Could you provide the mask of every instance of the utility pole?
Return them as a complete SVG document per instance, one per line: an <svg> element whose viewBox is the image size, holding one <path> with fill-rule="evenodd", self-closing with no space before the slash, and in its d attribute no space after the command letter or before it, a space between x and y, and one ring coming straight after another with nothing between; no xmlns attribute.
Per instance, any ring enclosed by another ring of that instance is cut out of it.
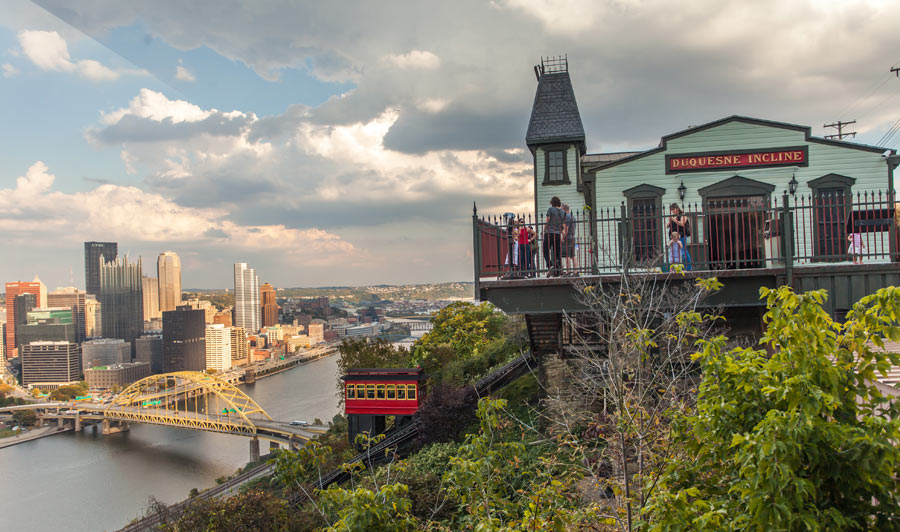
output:
<svg viewBox="0 0 900 532"><path fill-rule="evenodd" d="M832 139L843 140L844 137L849 136L854 137L858 133L854 131L845 133L842 131L844 126L847 126L851 124L855 124L857 122L855 120L847 122L837 121L836 123L828 124L823 124L823 128L836 128L838 133L834 135L827 135L823 138L828 139Z"/></svg>
<svg viewBox="0 0 900 532"><path fill-rule="evenodd" d="M892 67L890 70L891 73L896 73L894 74L898 76L896 77L900 77L900 67Z"/></svg>

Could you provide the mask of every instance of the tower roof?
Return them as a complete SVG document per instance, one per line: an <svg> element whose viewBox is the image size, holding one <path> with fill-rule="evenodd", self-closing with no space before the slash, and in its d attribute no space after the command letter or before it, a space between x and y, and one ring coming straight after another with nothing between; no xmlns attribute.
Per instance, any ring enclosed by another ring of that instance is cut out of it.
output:
<svg viewBox="0 0 900 532"><path fill-rule="evenodd" d="M526 138L528 147L555 142L577 142L583 152L585 148L585 135L572 84L567 68L567 63L550 66L542 58L542 64L536 68L539 78Z"/></svg>

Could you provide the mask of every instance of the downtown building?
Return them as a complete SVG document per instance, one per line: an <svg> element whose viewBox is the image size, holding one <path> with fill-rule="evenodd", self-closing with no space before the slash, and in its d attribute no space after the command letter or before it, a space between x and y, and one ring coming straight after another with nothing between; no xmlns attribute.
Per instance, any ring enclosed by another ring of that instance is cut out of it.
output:
<svg viewBox="0 0 900 532"><path fill-rule="evenodd" d="M148 363L139 361L134 362L122 363L84 369L84 375L85 379L90 389L107 390L112 390L124 388L136 381L144 378L150 376L150 368Z"/></svg>
<svg viewBox="0 0 900 532"><path fill-rule="evenodd" d="M17 326L17 342L20 346L39 341L66 341L78 344L76 326L74 320L74 313L71 308L60 307L56 308L36 308L29 310L26 314L26 322ZM19 297L30 296L30 293Z"/></svg>
<svg viewBox="0 0 900 532"><path fill-rule="evenodd" d="M85 338L97 338L102 336L102 316L100 303L94 295L88 294L85 300L85 310L84 314L85 332Z"/></svg>
<svg viewBox="0 0 900 532"><path fill-rule="evenodd" d="M269 283L265 283L260 287L262 327L275 326L278 322L278 307L276 299L276 290Z"/></svg>
<svg viewBox="0 0 900 532"><path fill-rule="evenodd" d="M159 285L158 278L153 277L143 276L142 278L143 312L145 324L161 317L161 313L159 303Z"/></svg>
<svg viewBox="0 0 900 532"><path fill-rule="evenodd" d="M182 305L171 311L163 311L163 346L162 373L167 373L179 371L204 371L206 367L206 327L204 311L192 309L188 306Z"/></svg>
<svg viewBox="0 0 900 532"><path fill-rule="evenodd" d="M100 292L99 299L101 304L102 330L104 337L122 339L134 347L134 340L143 333L143 288L142 263L140 258L135 262L129 262L127 256L120 259L100 265Z"/></svg>
<svg viewBox="0 0 900 532"><path fill-rule="evenodd" d="M163 373L163 339L162 334L149 333L142 336L135 340L135 360L148 363L150 370L150 374L156 374Z"/></svg>
<svg viewBox="0 0 900 532"><path fill-rule="evenodd" d="M249 341L248 336L244 329L236 326L230 327L231 343L231 354L232 366L241 365L245 364L249 362Z"/></svg>
<svg viewBox="0 0 900 532"><path fill-rule="evenodd" d="M99 296L101 290L100 269L101 262L110 262L116 260L117 256L117 243L113 242L92 242L84 242L85 274L85 279L86 293L92 295Z"/></svg>
<svg viewBox="0 0 900 532"><path fill-rule="evenodd" d="M47 294L45 286L36 275L32 282L13 282L5 284L6 325L6 357L11 358L17 357L17 349L16 332L17 324L26 324L26 311L45 305ZM19 300L20 307L18 315L16 309L17 297L23 294L30 294L34 295L34 300L30 302L24 298ZM24 308L30 304L30 308Z"/></svg>
<svg viewBox="0 0 900 532"><path fill-rule="evenodd" d="M37 386L43 389L53 389L59 386L79 382L81 374L81 349L77 343L62 341L38 341L22 345L21 352L22 384L29 387Z"/></svg>
<svg viewBox="0 0 900 532"><path fill-rule="evenodd" d="M64 307L72 309L76 335L76 341L80 343L84 341L86 337L86 292L73 287L62 287L48 293L47 307Z"/></svg>
<svg viewBox="0 0 900 532"><path fill-rule="evenodd" d="M86 369L94 367L130 362L132 349L130 344L120 339L107 339L106 338L87 341L82 344L82 366Z"/></svg>
<svg viewBox="0 0 900 532"><path fill-rule="evenodd" d="M220 371L226 371L232 367L232 348L231 344L232 336L231 329L219 324L206 325L206 369L214 369Z"/></svg>
<svg viewBox="0 0 900 532"><path fill-rule="evenodd" d="M260 297L259 280L255 270L251 268L245 263L234 263L234 287L235 293L234 326L241 327L249 334L256 334L260 329Z"/></svg>
<svg viewBox="0 0 900 532"><path fill-rule="evenodd" d="M175 252L169 251L165 251L159 255L157 263L159 302L159 312L172 311L182 304L182 288L181 267L180 258Z"/></svg>

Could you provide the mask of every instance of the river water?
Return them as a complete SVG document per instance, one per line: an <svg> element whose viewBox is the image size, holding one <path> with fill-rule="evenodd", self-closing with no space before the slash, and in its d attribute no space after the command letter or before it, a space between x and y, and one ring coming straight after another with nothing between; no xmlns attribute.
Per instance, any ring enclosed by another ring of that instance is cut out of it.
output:
<svg viewBox="0 0 900 532"><path fill-rule="evenodd" d="M187 498L191 488L203 489L214 486L216 477L232 474L249 460L249 438L184 429L132 424L129 432L104 436L90 428L81 433L68 432L0 449L0 532L79 531L92 532L119 529L142 512L151 496L167 503L173 503ZM336 388L338 356L331 356L289 370L241 388L252 397L276 420L330 420L338 411ZM268 442L260 439L260 451L268 452Z"/></svg>

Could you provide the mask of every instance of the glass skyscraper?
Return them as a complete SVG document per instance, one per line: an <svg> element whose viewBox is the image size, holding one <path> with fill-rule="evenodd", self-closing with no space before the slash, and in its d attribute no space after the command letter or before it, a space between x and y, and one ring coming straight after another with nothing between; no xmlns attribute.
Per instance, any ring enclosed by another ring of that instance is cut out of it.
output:
<svg viewBox="0 0 900 532"><path fill-rule="evenodd" d="M102 332L104 338L118 338L130 343L133 349L135 339L143 333L143 298L142 263L140 258L135 262L129 262L127 257L117 260L100 265L100 293Z"/></svg>
<svg viewBox="0 0 900 532"><path fill-rule="evenodd" d="M235 291L234 326L243 328L249 334L256 334L260 329L260 313L261 309L260 298L259 279L254 269L248 267L247 263L234 263L234 287Z"/></svg>
<svg viewBox="0 0 900 532"><path fill-rule="evenodd" d="M105 262L109 262L114 261L117 257L117 242L92 242L84 242L85 272L85 285L87 294L99 295L101 287L100 278L100 257L102 256Z"/></svg>

